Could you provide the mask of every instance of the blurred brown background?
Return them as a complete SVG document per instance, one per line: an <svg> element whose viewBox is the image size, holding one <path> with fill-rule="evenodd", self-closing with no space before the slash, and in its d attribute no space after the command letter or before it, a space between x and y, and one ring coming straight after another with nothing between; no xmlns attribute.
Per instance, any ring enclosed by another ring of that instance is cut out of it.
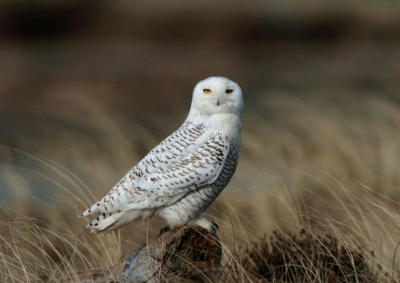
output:
<svg viewBox="0 0 400 283"><path fill-rule="evenodd" d="M192 88L197 81L211 75L227 76L241 85L245 95L242 157L237 174L230 189L267 189L278 175L292 176L291 170L312 170L307 166L311 159L315 168L333 175L351 162L359 164L358 160L340 156L343 147L362 146L365 137L369 138L366 148L371 149L371 160L366 161L366 168L345 170L348 180L356 182L362 181L381 190L389 190L369 175L377 169L374 161L376 133L363 125L377 122L380 128L393 125L397 129L396 120L389 118L398 114L400 82L400 6L397 1L217 1L163 1L8 1L0 3L0 137L1 151L0 194L2 199L51 200L62 182L44 171L49 167L28 154L54 162L74 174L100 197L134 164L148 151L182 122L189 108ZM392 198L398 196L397 190L390 190ZM386 186L396 187L397 179ZM389 175L397 170L391 167Z"/></svg>
<svg viewBox="0 0 400 283"><path fill-rule="evenodd" d="M136 248L157 235L163 224L158 219L128 225L122 232L100 237L87 233L84 220L76 218L90 203L100 198L135 164L151 149L182 123L190 107L192 89L198 81L212 75L223 75L239 83L244 93L245 105L243 116L241 155L238 168L232 181L205 214L218 223L225 256L240 254L240 248L275 230L296 233L302 228L321 236L326 233L350 249L361 250L372 264L379 263L382 271L398 278L399 258L396 254L400 231L400 2L395 0L277 1L125 1L1 0L0 5L0 237L6 244L0 245L0 281L61 281L75 281L79 270L120 264ZM233 256L235 262L240 263L240 257Z"/></svg>

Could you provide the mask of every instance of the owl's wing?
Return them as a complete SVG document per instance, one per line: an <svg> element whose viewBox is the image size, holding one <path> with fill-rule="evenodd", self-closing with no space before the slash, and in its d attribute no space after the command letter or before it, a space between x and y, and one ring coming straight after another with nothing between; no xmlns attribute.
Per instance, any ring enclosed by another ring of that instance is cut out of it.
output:
<svg viewBox="0 0 400 283"><path fill-rule="evenodd" d="M118 210L122 207L126 206L135 199L137 195L142 193L136 184L151 174L163 172L167 172L175 165L179 164L182 159L196 146L198 140L206 131L204 126L185 121L180 128L167 137L158 145L154 148L118 182L101 200L93 204L80 215L85 216L98 212L103 213L110 213Z"/></svg>
<svg viewBox="0 0 400 283"><path fill-rule="evenodd" d="M130 170L122 180L101 200L93 205L81 214L84 216L94 213L109 213L117 211L123 211L135 209L149 209L163 206L167 206L175 202L192 190L204 185L213 183L218 177L224 165L230 149L230 145L228 139L220 133L216 131L211 133L207 138L203 139L204 135L199 130L199 135L196 139L196 146L191 146L182 151L180 155L176 155L170 148L176 149L178 145L162 142L156 151L153 150L149 155L136 166ZM155 164L158 169L152 168L150 163L160 162L169 161L169 165L160 167Z"/></svg>
<svg viewBox="0 0 400 283"><path fill-rule="evenodd" d="M201 125L185 122L181 127L166 138L158 145L154 148L126 175L127 179L131 181L141 179L147 175L166 171L178 162L197 144L197 141L207 130Z"/></svg>
<svg viewBox="0 0 400 283"><path fill-rule="evenodd" d="M137 190L131 201L127 207L128 210L133 209L142 209L159 207L172 204L191 191L197 188L214 182L219 177L220 173L224 166L230 150L230 144L227 138L218 132L213 132L209 137L198 146L196 150L188 154L178 163L170 168L166 172L150 174L137 183Z"/></svg>

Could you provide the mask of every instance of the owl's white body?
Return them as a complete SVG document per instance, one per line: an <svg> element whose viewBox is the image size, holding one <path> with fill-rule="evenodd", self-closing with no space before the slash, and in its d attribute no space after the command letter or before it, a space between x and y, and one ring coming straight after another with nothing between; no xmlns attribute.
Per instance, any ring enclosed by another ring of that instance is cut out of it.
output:
<svg viewBox="0 0 400 283"><path fill-rule="evenodd" d="M136 219L149 217L156 214L165 220L171 228L183 226L190 222L194 222L210 230L213 225L202 216L203 211L211 204L228 183L233 175L239 158L242 99L242 95L239 85L223 77L210 77L196 85L193 94L192 106L189 115L180 128L165 139L152 150L115 185L106 196L86 210L82 215L97 214L87 226L93 231L102 232L116 229ZM206 91L211 93L201 93Z"/></svg>

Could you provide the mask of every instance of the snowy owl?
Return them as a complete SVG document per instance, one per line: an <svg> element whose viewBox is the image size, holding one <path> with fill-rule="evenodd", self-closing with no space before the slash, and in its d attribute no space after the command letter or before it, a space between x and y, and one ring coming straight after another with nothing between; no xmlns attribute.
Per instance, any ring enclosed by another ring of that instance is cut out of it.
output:
<svg viewBox="0 0 400 283"><path fill-rule="evenodd" d="M139 218L145 219L155 214L164 219L170 228L178 228L190 223L200 226L210 231L215 230L215 224L205 218L202 214L226 186L233 175L238 162L240 143L241 116L243 105L242 91L238 84L224 77L209 77L199 82L193 90L192 103L188 116L180 128L169 136L153 149L136 165L99 201L83 212L81 216L94 215L87 227L93 232L100 232L111 231Z"/></svg>

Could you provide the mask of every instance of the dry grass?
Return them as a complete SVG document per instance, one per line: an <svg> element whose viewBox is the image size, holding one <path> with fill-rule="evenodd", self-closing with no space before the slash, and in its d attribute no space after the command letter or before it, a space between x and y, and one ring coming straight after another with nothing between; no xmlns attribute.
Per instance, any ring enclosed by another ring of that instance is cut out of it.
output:
<svg viewBox="0 0 400 283"><path fill-rule="evenodd" d="M256 282L263 280L274 282L399 282L400 258L398 248L400 241L400 86L398 78L400 61L398 4L393 1L332 1L328 4L313 0L294 4L286 1L257 1L246 7L239 1L227 4L199 1L191 6L182 5L181 1L166 1L161 9L155 1L139 3L92 1L87 5L77 1L38 1L34 2L8 0L0 4L1 70L0 99L0 282L77 281L80 271L95 268L100 273L109 273L110 268L123 262L133 250L157 235L163 224L159 219L130 225L118 232L101 236L90 234L85 229L85 220L76 218L91 202L103 196L129 168L182 121L190 102L187 94L198 79L211 74L222 74L240 82L245 94L245 108L240 162L235 176L228 187L208 210L207 215L219 224L224 253L219 281L236 282Z"/></svg>
<svg viewBox="0 0 400 283"><path fill-rule="evenodd" d="M322 98L311 95L299 99L288 93L278 93L258 98L257 103L249 103L244 118L242 156L236 176L231 185L206 213L220 225L224 256L220 280L242 282L265 280L279 282L373 282L398 280L399 259L395 252L400 239L400 210L398 199L400 157L400 105L392 98L373 95L366 99L332 96L328 94ZM63 142L54 144L45 151L46 155L65 161L65 165L50 160L42 155L4 146L1 150L3 183L9 195L10 204L2 206L0 233L0 282L77 281L79 271L99 267L107 273L109 268L122 263L132 250L156 235L162 224L158 220L130 225L120 232L102 236L88 234L84 228L84 222L76 217L93 199L100 197L125 170L169 131L160 120L148 125L130 121L128 133L123 123L95 106L89 107L81 106L92 115L83 115L78 118L84 130L65 127L57 130ZM32 193L31 187L44 186L41 198ZM61 117L66 121L77 118ZM46 142L38 139L37 144Z"/></svg>

